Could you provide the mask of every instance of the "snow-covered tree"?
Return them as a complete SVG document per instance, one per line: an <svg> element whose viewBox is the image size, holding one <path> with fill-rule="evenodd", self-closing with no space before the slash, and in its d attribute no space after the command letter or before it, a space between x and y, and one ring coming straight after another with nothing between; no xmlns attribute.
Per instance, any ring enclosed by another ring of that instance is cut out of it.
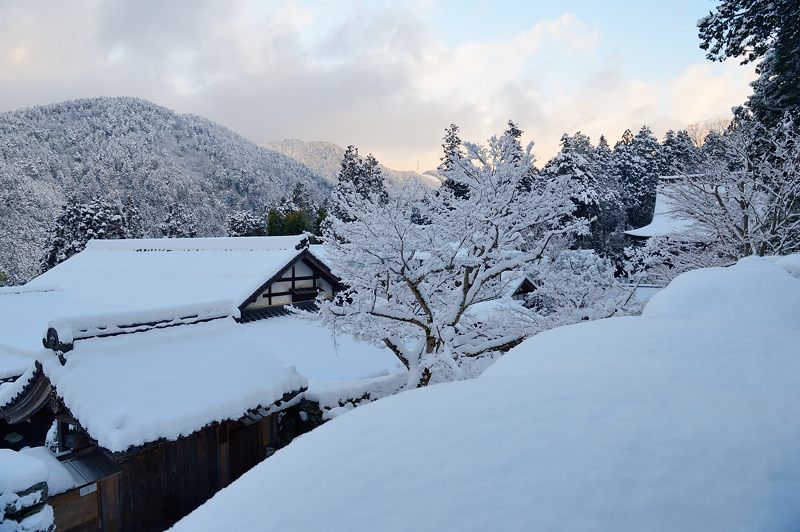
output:
<svg viewBox="0 0 800 532"><path fill-rule="evenodd" d="M339 218L345 218L348 210L348 202L357 201L357 197L366 200L376 196L382 201L387 201L387 194L382 173L378 162L371 153L364 159L359 156L356 146L349 145L343 157L338 182L331 195L331 210Z"/></svg>
<svg viewBox="0 0 800 532"><path fill-rule="evenodd" d="M692 174L697 172L699 167L701 158L700 153L695 144L686 130L668 130L661 145L658 164L659 168L659 174L663 176L680 174L681 175Z"/></svg>
<svg viewBox="0 0 800 532"><path fill-rule="evenodd" d="M534 309L539 317L538 331L576 322L636 313L641 310L641 305L633 296L635 285L622 283L615 276L617 269L612 261L602 257L591 250L563 250L554 253L528 268L528 276L534 280L537 287L527 298L526 303Z"/></svg>
<svg viewBox="0 0 800 532"><path fill-rule="evenodd" d="M456 124L451 124L446 130L442 145L443 151L443 155L440 159L440 163L437 169L443 175L451 174L453 169L458 163L463 156L462 142L458 134L459 129ZM454 196L458 198L466 196L469 192L465 184L453 181L452 177L448 177L442 183L442 187L449 188Z"/></svg>
<svg viewBox="0 0 800 532"><path fill-rule="evenodd" d="M634 280L664 286L680 274L696 269L731 265L734 261L720 253L718 249L710 243L699 241L686 240L681 238L662 236L650 237L643 245L634 245L625 249L626 258L624 267L627 277Z"/></svg>
<svg viewBox="0 0 800 532"><path fill-rule="evenodd" d="M65 204L57 217L49 234L48 243L42 265L42 272L47 270L85 248L87 242L92 239L116 239L127 238L131 236L128 226L129 217L118 200L97 197L88 203L82 203L71 199Z"/></svg>
<svg viewBox="0 0 800 532"><path fill-rule="evenodd" d="M158 226L162 236L168 238L186 238L195 237L197 233L196 228L197 222L195 216L190 212L180 203L173 203L168 206L166 219Z"/></svg>
<svg viewBox="0 0 800 532"><path fill-rule="evenodd" d="M535 313L509 298L507 277L542 259L559 239L585 231L585 222L574 219L573 184L565 177L537 181L530 193L519 188L533 164L530 145L519 154L516 145L518 139L508 132L490 139L487 147L464 143L464 155L445 176L469 186L470 195L456 199L448 188L437 191L403 189L386 197L374 192L365 197L352 187L341 190L343 215L331 212L324 234L327 258L332 270L349 288L333 301L323 302L320 318L335 328L369 341L380 339L409 370L409 387L468 376L474 360L507 349L524 339L535 323ZM423 225L412 220L415 210L427 221Z"/></svg>
<svg viewBox="0 0 800 532"><path fill-rule="evenodd" d="M686 176L678 185L665 190L676 205L676 210L680 215L696 221L694 229L697 240L708 242L714 252L731 260L754 254L758 255L785 254L800 251L800 136L792 118L788 117L775 128L769 129L746 115L740 115L726 134L713 136L704 146L706 156L699 174Z"/></svg>
<svg viewBox="0 0 800 532"><path fill-rule="evenodd" d="M659 172L658 161L660 145L648 127L643 126L635 136L627 129L622 138L614 147L614 170L619 179L622 190L622 199L626 207L628 224L634 227L642 227L651 221L655 204L656 186Z"/></svg>
<svg viewBox="0 0 800 532"><path fill-rule="evenodd" d="M707 51L707 57L712 60L722 61L728 58L741 58L743 64L757 62L756 71L759 77L752 85L754 90L747 104L758 119L768 126L779 124L785 112L799 113L800 109L800 38L800 4L795 0L721 0L713 12L701 19L698 23L701 48Z"/></svg>
<svg viewBox="0 0 800 532"><path fill-rule="evenodd" d="M575 216L586 219L590 226L590 233L576 242L577 247L592 248L599 252L606 252L613 234L623 229L624 214L622 210L622 205L613 175L606 174L610 169L610 152L606 143L604 148L594 149L588 136L578 132L572 136L564 134L561 139L561 150L544 166L537 179L549 179L555 176L568 177L574 184L576 209Z"/></svg>
<svg viewBox="0 0 800 532"><path fill-rule="evenodd" d="M267 236L267 223L264 218L249 211L237 211L232 213L228 221L227 234L232 237L255 236Z"/></svg>
<svg viewBox="0 0 800 532"><path fill-rule="evenodd" d="M292 191L292 198L291 198L294 208L293 210L302 212L309 220L314 220L318 212L319 207L311 197L309 189L302 183L297 183Z"/></svg>
<svg viewBox="0 0 800 532"><path fill-rule="evenodd" d="M127 234L126 238L142 238L144 235L144 223L143 218L139 209L132 197L129 196L123 203L122 207L122 211L125 218L125 225L127 229Z"/></svg>
<svg viewBox="0 0 800 532"><path fill-rule="evenodd" d="M267 234L272 235L296 235L308 232L319 234L319 227L326 214L309 196L309 191L302 183L298 183L294 188L290 197L281 199L279 207L268 210L267 219Z"/></svg>

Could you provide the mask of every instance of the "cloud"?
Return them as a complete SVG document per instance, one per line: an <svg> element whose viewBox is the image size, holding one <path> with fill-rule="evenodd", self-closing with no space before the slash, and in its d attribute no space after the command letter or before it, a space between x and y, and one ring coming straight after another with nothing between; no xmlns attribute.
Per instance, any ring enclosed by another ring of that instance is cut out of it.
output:
<svg viewBox="0 0 800 532"><path fill-rule="evenodd" d="M182 112L203 114L258 142L293 137L358 145L364 152L373 151L384 164L404 169L435 167L441 136L448 123L458 122L466 139L481 140L503 129L507 119L514 118L536 142L540 159L554 154L561 133L581 130L596 138L603 131L613 140L626 128L636 128L645 122L657 132L718 116L745 99L752 72L732 64L692 63L671 80L651 80L623 68L619 56L602 56L603 35L596 27L569 14L538 21L520 31L493 38L465 34L457 43L446 42L430 15L433 0L420 0L405 3L353 1L349 2L257 1L225 2L202 0L188 2L88 0L36 2L5 0L0 6L0 109L5 110L73 98L103 95L130 95L149 99Z"/></svg>

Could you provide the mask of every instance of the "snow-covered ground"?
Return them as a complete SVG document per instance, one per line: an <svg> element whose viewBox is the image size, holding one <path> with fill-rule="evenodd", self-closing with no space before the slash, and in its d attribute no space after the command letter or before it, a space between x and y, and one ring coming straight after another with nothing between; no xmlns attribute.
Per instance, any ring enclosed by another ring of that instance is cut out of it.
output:
<svg viewBox="0 0 800 532"><path fill-rule="evenodd" d="M6 449L0 449L0 532L18 532L51 530L53 526L53 509L47 505L42 505L45 495L44 490L37 489L39 485L48 481L48 467L42 461L27 454Z"/></svg>
<svg viewBox="0 0 800 532"><path fill-rule="evenodd" d="M385 531L390 530L671 530L794 530L800 523L800 385L800 280L786 272L799 272L800 256L778 261L751 258L727 269L717 268L686 273L652 298L642 316L609 319L562 327L537 335L511 351L479 378L401 393L347 413L297 440L252 470L176 525L175 530Z"/></svg>

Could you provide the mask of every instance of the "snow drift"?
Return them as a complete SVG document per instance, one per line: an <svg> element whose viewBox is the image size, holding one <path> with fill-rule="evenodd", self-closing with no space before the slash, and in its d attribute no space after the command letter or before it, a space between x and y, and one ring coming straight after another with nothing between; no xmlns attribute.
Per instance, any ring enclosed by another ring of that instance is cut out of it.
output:
<svg viewBox="0 0 800 532"><path fill-rule="evenodd" d="M478 379L405 392L349 412L296 441L248 473L176 525L174 530L527 530L788 530L800 525L800 420L800 385L800 282L774 261L749 258L728 269L713 269L686 274L653 298L643 315L577 324L544 332L516 347Z"/></svg>

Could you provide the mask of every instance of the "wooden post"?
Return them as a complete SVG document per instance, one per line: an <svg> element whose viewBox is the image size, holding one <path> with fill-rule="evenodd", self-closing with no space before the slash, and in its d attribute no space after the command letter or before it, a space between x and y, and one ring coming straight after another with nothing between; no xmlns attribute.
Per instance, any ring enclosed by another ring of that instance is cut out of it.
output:
<svg viewBox="0 0 800 532"><path fill-rule="evenodd" d="M121 532L120 498L119 485L119 474L115 474L98 482L100 497L99 497L102 528L103 532Z"/></svg>
<svg viewBox="0 0 800 532"><path fill-rule="evenodd" d="M218 484L218 489L222 489L230 483L230 461L228 439L228 426L227 422L223 422L218 426L217 433L217 462Z"/></svg>

